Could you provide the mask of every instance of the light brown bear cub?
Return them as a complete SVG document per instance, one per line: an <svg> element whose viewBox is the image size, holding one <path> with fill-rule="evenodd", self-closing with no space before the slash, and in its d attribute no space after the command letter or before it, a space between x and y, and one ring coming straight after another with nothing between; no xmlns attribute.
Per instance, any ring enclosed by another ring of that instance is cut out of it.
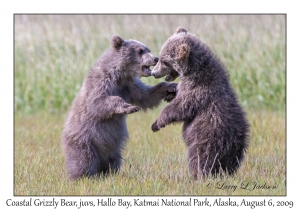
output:
<svg viewBox="0 0 300 210"><path fill-rule="evenodd" d="M152 75L158 78L165 76L176 75L174 72L178 73L180 80L178 84L176 96L161 112L158 118L152 126L152 130L155 132L171 123L180 121L184 122L183 127L183 138L188 148L188 161L190 172L195 179L210 174L215 175L221 172L226 172L231 175L237 170L244 158L244 153L248 145L248 140L249 126L242 108L239 104L235 94L229 82L229 77L224 66L220 61L213 53L208 46L204 44L193 35L189 33L183 28L179 28L176 33L167 40L162 47L158 63L152 71Z"/></svg>
<svg viewBox="0 0 300 210"><path fill-rule="evenodd" d="M67 115L62 136L62 145L66 161L66 170L69 178L74 179L83 176L90 177L101 173L106 174L110 171L115 172L119 170L121 163L121 151L125 144L128 137L128 133L126 125L126 115L136 112L141 108L144 110L158 106L163 98L167 98L168 94L176 91L176 83L167 83L163 82L151 87L143 83L139 78L142 76L151 76L150 66L157 64L158 58L153 56L145 45L135 40L124 40L118 36L112 37L112 45L98 60L89 72Z"/></svg>

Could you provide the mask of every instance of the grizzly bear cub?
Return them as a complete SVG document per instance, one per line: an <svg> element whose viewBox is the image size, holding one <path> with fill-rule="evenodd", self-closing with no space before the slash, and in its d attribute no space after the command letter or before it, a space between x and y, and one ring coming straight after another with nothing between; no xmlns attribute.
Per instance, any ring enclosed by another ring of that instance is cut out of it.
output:
<svg viewBox="0 0 300 210"><path fill-rule="evenodd" d="M178 73L180 80L177 87L176 98L162 110L158 118L152 126L152 130L155 132L171 123L179 121L183 121L183 138L188 148L188 161L190 173L196 179L209 174L214 175L225 172L231 175L238 169L244 157L244 153L248 145L248 141L249 125L246 119L244 111L238 103L237 98L229 82L229 76L223 65L220 61L213 53L210 48L201 42L193 35L189 33L183 28L178 28L176 33L167 40L162 47L159 57L159 61L152 71L152 75L157 78L162 77L166 75L173 79L174 72Z"/></svg>
<svg viewBox="0 0 300 210"><path fill-rule="evenodd" d="M121 151L128 137L128 133L126 125L126 115L136 112L141 108L144 110L158 106L163 98L170 100L168 93L173 94L176 89L177 84L162 82L152 87L145 84L139 79L142 76L151 76L150 66L154 66L157 62L158 58L153 56L145 45L135 40L124 40L118 36L112 37L112 46L98 60L91 69L86 78L67 115L64 128L62 135L62 145L66 161L66 170L69 178L74 179L85 175L88 177L118 171L120 167L122 158Z"/></svg>

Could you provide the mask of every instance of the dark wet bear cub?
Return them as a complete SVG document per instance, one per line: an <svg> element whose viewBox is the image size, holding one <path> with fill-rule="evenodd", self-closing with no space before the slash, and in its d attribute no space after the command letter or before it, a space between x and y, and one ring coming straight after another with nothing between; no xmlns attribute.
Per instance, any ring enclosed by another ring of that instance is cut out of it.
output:
<svg viewBox="0 0 300 210"><path fill-rule="evenodd" d="M152 71L152 75L158 78L171 75L177 72L180 79L177 89L176 98L162 110L158 118L152 126L152 130L155 132L173 122L183 121L183 138L188 148L188 161L190 172L195 179L210 174L215 175L222 172L226 172L231 175L238 169L244 157L244 153L248 145L248 140L249 126L244 111L238 103L236 95L229 82L229 77L225 68L218 58L215 56L209 47L201 42L193 35L189 33L183 28L179 28L176 33L167 40L162 47L159 58L159 62Z"/></svg>
<svg viewBox="0 0 300 210"><path fill-rule="evenodd" d="M136 112L141 108L145 110L148 108L153 108L159 105L161 101L176 90L176 83L169 83L163 82L151 87L143 83L139 78L142 76L151 76L150 66L157 64L158 58L153 56L145 45L135 40L124 40L118 36L113 36L112 41L111 48L106 51L98 60L89 72L67 115L62 136L62 145L66 161L66 170L69 178L74 179L83 176L93 176L101 173L105 174L110 171L115 172L120 168L121 162L121 151L125 144L128 134L126 123L126 115Z"/></svg>

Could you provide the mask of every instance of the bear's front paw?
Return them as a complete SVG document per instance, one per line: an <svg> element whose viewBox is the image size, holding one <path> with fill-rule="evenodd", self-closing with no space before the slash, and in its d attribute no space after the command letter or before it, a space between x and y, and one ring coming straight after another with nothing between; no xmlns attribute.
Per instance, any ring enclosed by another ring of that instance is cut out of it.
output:
<svg viewBox="0 0 300 210"><path fill-rule="evenodd" d="M152 125L151 129L152 129L153 132L156 132L160 130L160 129L157 124L157 121L155 121Z"/></svg>
<svg viewBox="0 0 300 210"><path fill-rule="evenodd" d="M167 92L176 93L177 85L179 84L175 83L169 83L166 90Z"/></svg>
<svg viewBox="0 0 300 210"><path fill-rule="evenodd" d="M131 114L139 111L141 109L139 107L135 106L131 106L127 108L126 107L125 113L127 114Z"/></svg>
<svg viewBox="0 0 300 210"><path fill-rule="evenodd" d="M164 101L168 102L168 103L172 101L176 96L176 93L172 92L167 92L167 94L165 98L164 97Z"/></svg>

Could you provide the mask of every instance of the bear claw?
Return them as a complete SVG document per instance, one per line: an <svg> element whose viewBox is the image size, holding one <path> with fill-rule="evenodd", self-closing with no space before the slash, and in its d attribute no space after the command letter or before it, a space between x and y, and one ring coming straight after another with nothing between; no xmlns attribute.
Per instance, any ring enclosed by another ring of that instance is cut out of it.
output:
<svg viewBox="0 0 300 210"><path fill-rule="evenodd" d="M167 88L167 92L173 92L171 93L176 92L177 86L179 84L175 83L171 83Z"/></svg>
<svg viewBox="0 0 300 210"><path fill-rule="evenodd" d="M172 92L173 93L168 93L166 97L165 96L164 101L169 102L171 102L176 96L176 94Z"/></svg>
<svg viewBox="0 0 300 210"><path fill-rule="evenodd" d="M126 112L128 114L135 113L133 112L137 112L141 109L139 107L135 106L131 106L131 108L130 106Z"/></svg>

